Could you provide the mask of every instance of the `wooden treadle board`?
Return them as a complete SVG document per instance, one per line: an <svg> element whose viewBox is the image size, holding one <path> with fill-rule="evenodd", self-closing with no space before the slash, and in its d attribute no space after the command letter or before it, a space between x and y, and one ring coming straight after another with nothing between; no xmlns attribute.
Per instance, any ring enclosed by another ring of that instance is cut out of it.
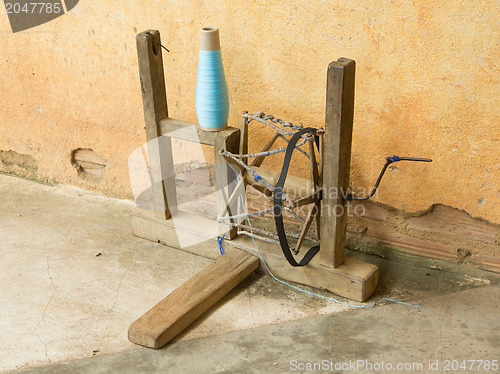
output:
<svg viewBox="0 0 500 374"><path fill-rule="evenodd" d="M187 327L224 296L258 267L259 262L258 258L243 251L232 251L219 257L212 263L175 290L132 324L128 331L128 337L131 342L144 346L156 349L161 348Z"/></svg>

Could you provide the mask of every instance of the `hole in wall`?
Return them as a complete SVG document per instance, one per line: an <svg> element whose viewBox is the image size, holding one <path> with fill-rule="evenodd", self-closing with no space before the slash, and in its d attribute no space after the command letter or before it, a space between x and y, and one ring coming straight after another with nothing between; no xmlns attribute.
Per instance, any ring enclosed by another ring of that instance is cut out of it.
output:
<svg viewBox="0 0 500 374"><path fill-rule="evenodd" d="M85 180L93 182L99 182L105 178L106 174L107 162L97 154L94 150L87 148L78 148L73 150L71 154L71 162L72 166L76 169L79 177Z"/></svg>

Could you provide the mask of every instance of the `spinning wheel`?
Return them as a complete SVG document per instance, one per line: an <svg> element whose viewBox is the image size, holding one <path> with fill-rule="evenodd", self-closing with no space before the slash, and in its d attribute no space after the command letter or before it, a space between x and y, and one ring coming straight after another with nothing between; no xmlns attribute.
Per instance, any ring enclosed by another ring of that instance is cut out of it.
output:
<svg viewBox="0 0 500 374"><path fill-rule="evenodd" d="M250 185L265 196L273 196L274 204L273 211L277 229L277 233L255 228L244 224L235 222L235 219L245 218L249 220L251 216L257 216L269 213L271 209L266 209L250 213L241 213L236 216L226 215L217 219L239 229L236 233L248 235L253 232L259 234L253 236L265 241L280 245L289 263L294 266L304 266L318 251L320 246L315 246L308 251L301 261L297 262L291 252L298 255L306 237L311 242L319 243L321 229L320 225L323 160L324 129L307 128L277 119L272 115L265 115L262 111L255 114L243 114L245 128L253 121L266 125L275 131L268 143L264 146L260 152L252 153L242 153L248 146L248 137L243 137L240 146L240 154L234 154L224 149L220 150L220 154L229 162L234 162L241 168L244 185ZM292 154L295 149L309 160L310 168L310 183L304 183L295 178L294 182L287 184L286 177ZM284 168L279 176L271 171L260 168L266 157L270 157L285 152ZM284 210L302 223L300 234L285 233L282 217ZM305 219L293 210L300 207L308 207L308 212ZM289 146L271 149L278 139L283 139ZM228 200L228 206L232 206L236 200L240 198L239 193L233 193ZM289 246L288 239L297 240L294 246ZM319 163L317 160L315 148L317 149ZM302 149L306 144L308 149ZM311 229L314 223L316 229Z"/></svg>
<svg viewBox="0 0 500 374"><path fill-rule="evenodd" d="M373 293L378 281L378 268L374 265L344 257L347 214L335 214L337 206L345 210L347 199L342 192L347 191L349 180L354 99L355 61L341 58L329 65L327 75L325 129L307 128L282 121L264 113L244 114L241 128L230 127L218 132L205 132L197 124L171 118L168 113L160 36L157 30L142 32L137 37L140 76L145 118L154 210L135 209L131 214L132 232L138 236L210 258L220 257L217 236L225 235L224 248L226 252L245 251L255 255L259 252L271 273L280 278L324 289L355 300L364 301ZM173 137L214 147L216 189L223 192L218 200L220 214L218 221L180 211L177 206L175 183L173 172L171 141ZM242 192L234 186L252 186L263 194L273 198L273 207L256 212L237 212L233 209ZM248 130L250 122L261 123L274 129L274 133L268 143L257 153L248 153ZM293 152L307 155L311 177L305 179L287 175L289 160ZM242 220L267 213L274 213L276 230L256 228L245 224ZM260 167L265 158L285 151L285 160L281 174ZM282 218L284 214L290 214L302 222L300 233L285 232ZM307 241L317 244L321 238L321 247L314 245L297 261L291 252L301 253ZM240 180L236 179L230 164L236 165L242 171ZM272 149L278 139L283 139L288 143L286 147ZM304 218L294 211L302 207L308 211ZM182 245L180 237L189 238L190 245ZM255 246L249 234L261 239Z"/></svg>

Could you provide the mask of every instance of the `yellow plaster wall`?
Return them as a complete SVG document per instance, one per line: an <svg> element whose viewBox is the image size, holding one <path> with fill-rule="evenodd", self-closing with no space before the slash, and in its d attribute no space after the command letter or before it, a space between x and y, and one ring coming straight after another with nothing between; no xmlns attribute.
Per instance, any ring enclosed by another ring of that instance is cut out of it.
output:
<svg viewBox="0 0 500 374"><path fill-rule="evenodd" d="M38 27L12 35L5 12L0 10L0 150L32 155L38 164L37 177L119 196L131 197L127 161L128 155L145 141L145 136L135 48L135 33L151 28L159 29L164 43L172 52L164 55L170 116L196 122L195 93L199 28L206 24L220 27L223 58L230 91L237 111L265 111L285 119L319 126L324 123L326 68L329 62L342 56L357 60L357 71L351 179L355 187L368 187L373 183L387 155L433 157L432 165L400 163L390 170L377 197L378 201L409 211L424 210L434 203L443 203L495 222L500 222L499 92L498 77L499 4L497 0L458 1L357 0L345 1L216 1L160 0L88 1L82 0L70 13ZM98 183L81 180L70 162L71 150L90 147L108 162L106 179ZM269 136L269 131L255 128L251 136L251 147L255 148ZM294 174L306 173L308 166L295 163ZM267 164L269 168L280 168L278 159ZM230 123L236 126L236 117L231 112Z"/></svg>

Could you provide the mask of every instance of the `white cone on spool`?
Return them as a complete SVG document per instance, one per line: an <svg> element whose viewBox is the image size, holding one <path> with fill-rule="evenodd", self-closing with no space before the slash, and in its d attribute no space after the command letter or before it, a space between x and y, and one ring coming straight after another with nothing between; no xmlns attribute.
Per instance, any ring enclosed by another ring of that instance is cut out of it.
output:
<svg viewBox="0 0 500 374"><path fill-rule="evenodd" d="M220 49L220 43L219 32L218 28L214 27L203 27L200 32L200 50L209 51L214 51Z"/></svg>

